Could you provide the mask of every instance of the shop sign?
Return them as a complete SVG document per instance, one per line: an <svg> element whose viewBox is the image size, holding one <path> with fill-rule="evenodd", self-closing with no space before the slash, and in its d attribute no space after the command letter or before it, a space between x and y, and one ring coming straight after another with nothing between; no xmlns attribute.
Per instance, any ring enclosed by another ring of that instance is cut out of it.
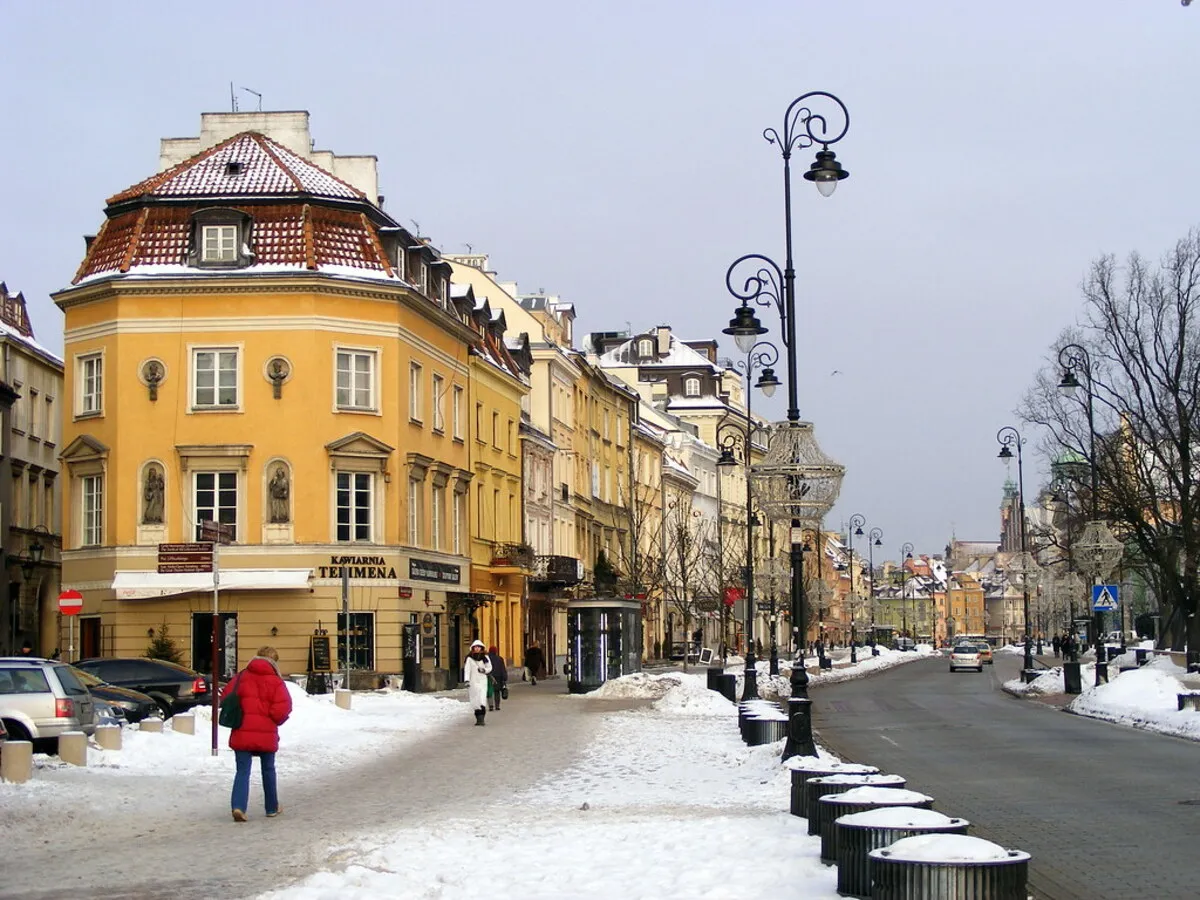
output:
<svg viewBox="0 0 1200 900"><path fill-rule="evenodd" d="M342 578L344 570L349 578L362 579L397 579L396 569L389 565L383 556L361 556L341 555L331 556L329 566L317 566L319 578Z"/></svg>
<svg viewBox="0 0 1200 900"><path fill-rule="evenodd" d="M409 571L409 578L414 579L459 584L461 576L461 568L457 565L410 558Z"/></svg>

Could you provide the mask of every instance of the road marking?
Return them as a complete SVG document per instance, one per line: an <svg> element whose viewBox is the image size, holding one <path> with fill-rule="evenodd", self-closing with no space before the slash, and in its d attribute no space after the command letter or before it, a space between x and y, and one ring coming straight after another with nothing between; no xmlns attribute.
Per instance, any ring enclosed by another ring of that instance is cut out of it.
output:
<svg viewBox="0 0 1200 900"><path fill-rule="evenodd" d="M896 747L900 747L898 743L885 735L880 735L881 739L886 741Z"/></svg>

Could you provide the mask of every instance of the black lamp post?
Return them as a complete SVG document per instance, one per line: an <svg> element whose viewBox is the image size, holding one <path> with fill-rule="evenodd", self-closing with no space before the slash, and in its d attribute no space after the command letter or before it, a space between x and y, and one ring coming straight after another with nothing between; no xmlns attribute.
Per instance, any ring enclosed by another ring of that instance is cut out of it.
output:
<svg viewBox="0 0 1200 900"><path fill-rule="evenodd" d="M1015 445L1018 468L1018 488L1019 520L1022 568L1023 613L1024 625L1024 669L1033 669L1031 634L1030 636L1029 558L1026 533L1026 516L1023 489L1023 465L1022 454L1023 440L1019 432L1011 426L1005 426L998 431L997 439L1001 446L998 457L1005 460L1011 460L1014 455L1011 448Z"/></svg>
<svg viewBox="0 0 1200 900"><path fill-rule="evenodd" d="M874 581L873 548L882 545L883 530L877 526L869 530L868 537L870 580L869 584L871 628L870 644L873 656L878 656L876 645L876 601Z"/></svg>
<svg viewBox="0 0 1200 900"><path fill-rule="evenodd" d="M849 129L849 113L840 99L824 91L813 91L795 98L785 111L782 134L771 126L763 132L765 139L781 151L784 169L785 263L782 271L773 260L760 254L750 254L735 260L726 273L726 287L741 302L724 333L731 335L745 353L765 331L749 304L775 307L780 317L786 350L788 394L787 430L778 435L780 441L811 442L811 428L805 430L798 414L795 275L793 257L790 160L794 150L821 145L804 178L814 183L823 196L828 196L849 173L841 167L829 147L843 138ZM807 700L808 676L803 662L806 627L801 530L810 512L825 514L835 498L844 471L821 456L813 467L799 467L798 454L793 454L789 466L780 466L775 473L787 486L784 496L766 510L777 517L786 508L791 522L791 617L796 661L791 671L792 697ZM819 100L839 116L832 128L825 114L813 112L807 104ZM756 269L735 288L734 272L745 262ZM808 736L800 740L797 752L815 753L809 722Z"/></svg>
<svg viewBox="0 0 1200 900"><path fill-rule="evenodd" d="M850 517L847 530L848 534L848 542L850 589L850 611L851 621L850 625L851 639L851 663L857 663L857 643L856 620L854 573L854 557L853 542L854 536L864 536L863 526L866 522L865 517L856 513Z"/></svg>
<svg viewBox="0 0 1200 900"><path fill-rule="evenodd" d="M901 598L902 620L902 634L912 639L908 632L907 603L907 574L906 563L913 558L914 545L910 542L904 542L900 549L901 586L902 590ZM915 611L915 598L914 601L914 629L916 616ZM915 647L915 639L913 641Z"/></svg>
<svg viewBox="0 0 1200 900"><path fill-rule="evenodd" d="M752 509L753 495L750 475L752 442L756 428L752 416L752 399L751 378L755 371L762 372L755 386L762 389L766 396L770 397L779 383L772 366L778 362L778 349L768 341L760 341L753 344L746 353L746 360L735 362L735 367L744 374L746 381L745 399L746 405L746 422L744 426L728 420L718 425L717 438L720 455L717 466L730 467L737 464L736 452L739 446L745 474L746 488L746 507L745 600L744 629L747 645L744 670L743 701L758 698L756 683L756 660L754 650L754 622L755 616L753 531L755 520Z"/></svg>

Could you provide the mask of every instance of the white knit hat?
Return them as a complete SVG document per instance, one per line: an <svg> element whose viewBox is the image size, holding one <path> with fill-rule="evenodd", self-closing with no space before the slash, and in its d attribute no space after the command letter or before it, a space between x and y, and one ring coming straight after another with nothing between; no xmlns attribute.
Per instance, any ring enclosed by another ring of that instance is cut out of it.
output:
<svg viewBox="0 0 1200 900"><path fill-rule="evenodd" d="M471 649L477 646L481 647L486 649L486 645L482 641L477 639L470 645Z"/></svg>

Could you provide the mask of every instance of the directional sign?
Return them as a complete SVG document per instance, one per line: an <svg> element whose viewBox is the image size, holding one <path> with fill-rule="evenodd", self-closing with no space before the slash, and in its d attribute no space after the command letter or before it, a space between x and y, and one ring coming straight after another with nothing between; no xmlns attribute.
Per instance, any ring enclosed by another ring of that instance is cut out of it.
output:
<svg viewBox="0 0 1200 900"><path fill-rule="evenodd" d="M231 544L234 536L234 526L209 520L204 520L199 523L199 533L202 540L215 542L224 545Z"/></svg>
<svg viewBox="0 0 1200 900"><path fill-rule="evenodd" d="M1113 610L1117 607L1119 594L1118 585L1093 585L1092 600L1093 610L1097 612L1104 612Z"/></svg>
<svg viewBox="0 0 1200 900"><path fill-rule="evenodd" d="M213 567L213 544L208 542L191 542L189 543L162 543L158 545L158 562L157 571L161 574L202 573L211 572Z"/></svg>

